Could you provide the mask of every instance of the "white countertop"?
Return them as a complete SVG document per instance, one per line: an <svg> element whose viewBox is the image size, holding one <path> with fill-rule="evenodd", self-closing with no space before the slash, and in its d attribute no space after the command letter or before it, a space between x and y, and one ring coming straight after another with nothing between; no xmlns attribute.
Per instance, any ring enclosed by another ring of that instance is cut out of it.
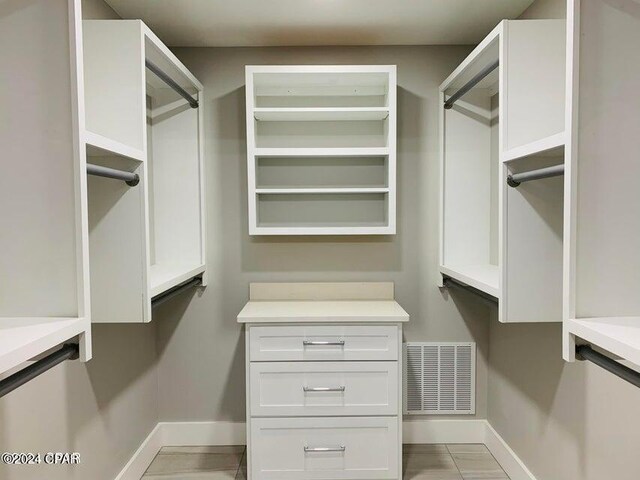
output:
<svg viewBox="0 0 640 480"><path fill-rule="evenodd" d="M312 301L264 301L249 301L239 314L237 319L239 323L293 323L310 322L341 323L358 322L409 322L409 316L397 302L392 300L367 300L349 301L345 300L337 301L330 300Z"/></svg>

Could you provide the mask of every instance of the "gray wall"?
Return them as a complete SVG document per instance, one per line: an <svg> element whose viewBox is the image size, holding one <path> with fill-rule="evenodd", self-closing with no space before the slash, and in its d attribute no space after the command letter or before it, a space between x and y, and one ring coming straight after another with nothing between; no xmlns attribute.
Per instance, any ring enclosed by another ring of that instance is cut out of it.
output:
<svg viewBox="0 0 640 480"><path fill-rule="evenodd" d="M93 325L93 359L88 363L66 362L25 385L0 400L0 452L80 452L82 465L72 467L54 466L9 467L0 464L0 480L105 480L114 478L158 421L158 386L155 324L145 325ZM83 7L86 18L116 18L115 13L99 0L84 0Z"/></svg>
<svg viewBox="0 0 640 480"><path fill-rule="evenodd" d="M160 394L160 416L163 421L198 420L243 421L245 416L244 351L242 331L236 322L236 316L247 300L249 281L394 281L396 286L397 299L412 317L405 331L405 339L420 341L476 341L478 345L477 417L486 417L486 391L488 336L488 313L484 305L464 292L450 299L436 287L438 272L438 114L441 108L438 101L438 86L466 55L470 47L430 47L228 48L194 48L176 49L176 54L205 86L205 142L208 235L207 240L210 284L198 299L179 299L167 305L154 320L158 327ZM247 231L247 206L244 66L250 64L398 64L398 235L388 237L289 238L249 237Z"/></svg>
<svg viewBox="0 0 640 480"><path fill-rule="evenodd" d="M562 360L561 336L562 328L560 324L539 324L505 325L492 318L490 330L490 365L488 406L488 417L491 424L520 457L539 480L637 480L640 472L640 390L607 373L598 367L586 362L566 363ZM563 18L567 9L563 0L538 0L523 14L522 18Z"/></svg>

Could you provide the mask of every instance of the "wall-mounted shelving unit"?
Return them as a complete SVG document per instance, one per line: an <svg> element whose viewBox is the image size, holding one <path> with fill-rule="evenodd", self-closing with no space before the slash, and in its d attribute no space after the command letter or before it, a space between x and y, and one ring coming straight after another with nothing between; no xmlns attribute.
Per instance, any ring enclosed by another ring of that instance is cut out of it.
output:
<svg viewBox="0 0 640 480"><path fill-rule="evenodd" d="M250 235L318 235L395 234L395 194L396 66L247 66L246 71L247 99L249 230Z"/></svg>
<svg viewBox="0 0 640 480"><path fill-rule="evenodd" d="M497 298L499 306L499 319L504 322L540 322L561 320L562 184L561 179L547 179L513 188L506 183L509 175L562 162L564 153L565 25L564 20L505 20L498 25L440 86L443 107L441 116L441 230L440 273Z"/></svg>
<svg viewBox="0 0 640 480"><path fill-rule="evenodd" d="M195 277L205 275L204 229L204 192L202 151L203 87L198 81L145 24L137 20L88 20L83 22L84 38L85 105L87 118L84 136L87 154L91 163L138 174L140 181L135 187L110 179L90 176L88 193L91 276L94 322L147 322L151 320L152 299Z"/></svg>
<svg viewBox="0 0 640 480"><path fill-rule="evenodd" d="M4 221L0 238L0 332L0 376L64 342L79 343L80 360L87 361L91 358L91 326L89 318L89 284L85 157L80 145L78 126L83 120L78 101L82 78L78 63L82 45L77 35L80 12L79 2L72 0L35 0L26 8L9 9L0 16L0 44L11 49L11 54L3 55L3 84L8 88L0 98L1 115L11 121L4 122L0 132L3 158L0 179L0 217ZM46 29L46 35L33 35Z"/></svg>
<svg viewBox="0 0 640 480"><path fill-rule="evenodd" d="M640 367L640 194L637 179L640 175L640 115L640 98L636 93L640 67L637 56L629 57L623 53L640 41L640 20L608 3L583 0L574 4L568 19L570 28L569 91L567 102L569 109L570 140L567 144L565 226L566 235L564 265L564 359L574 361L576 344L591 344Z"/></svg>

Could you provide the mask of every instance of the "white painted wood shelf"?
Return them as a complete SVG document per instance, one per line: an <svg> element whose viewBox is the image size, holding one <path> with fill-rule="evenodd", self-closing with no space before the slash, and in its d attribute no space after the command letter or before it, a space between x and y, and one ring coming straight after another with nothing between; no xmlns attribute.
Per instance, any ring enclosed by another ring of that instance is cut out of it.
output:
<svg viewBox="0 0 640 480"><path fill-rule="evenodd" d="M247 118L248 213L250 235L350 235L395 234L396 66L247 66L246 70Z"/></svg>
<svg viewBox="0 0 640 480"><path fill-rule="evenodd" d="M507 185L509 175L563 162L565 139L565 21L559 20L506 20L501 22L471 53L440 86L442 104L483 71L491 71L448 109L441 108L441 204L440 273L498 298L498 317L501 322L549 322L562 320L562 225L563 191L561 178L525 183L516 188ZM444 286L440 277L438 285Z"/></svg>
<svg viewBox="0 0 640 480"><path fill-rule="evenodd" d="M88 182L89 229L92 293L92 321L103 323L134 323L151 321L153 298L196 276L203 277L202 286L206 285L203 148L203 86L143 22L136 20L83 20L86 127L84 138L92 163L137 173L140 179L138 185L130 187L121 181L90 176ZM193 109L185 99L145 66L146 61L156 66L200 103ZM103 65L115 65L119 67L106 69Z"/></svg>
<svg viewBox="0 0 640 480"><path fill-rule="evenodd" d="M19 318L0 318L0 374L18 367L35 357L67 341L75 341L75 337L80 336L79 341L81 352L89 348L90 337L87 333L91 329L90 320L79 318L36 318L23 317Z"/></svg>
<svg viewBox="0 0 640 480"><path fill-rule="evenodd" d="M602 348L614 355L634 363L636 367L640 368L640 317L600 317L596 318L568 319L564 323L564 335L568 337L568 341L574 349L577 343L587 342Z"/></svg>
<svg viewBox="0 0 640 480"><path fill-rule="evenodd" d="M445 275L473 287L499 299L499 269L497 265L485 264L487 265L444 266L440 266L440 272Z"/></svg>
<svg viewBox="0 0 640 480"><path fill-rule="evenodd" d="M259 121L378 121L386 119L389 115L389 109L386 107L366 107L360 108L356 107L334 108L329 108L318 107L314 108L253 108L254 118Z"/></svg>

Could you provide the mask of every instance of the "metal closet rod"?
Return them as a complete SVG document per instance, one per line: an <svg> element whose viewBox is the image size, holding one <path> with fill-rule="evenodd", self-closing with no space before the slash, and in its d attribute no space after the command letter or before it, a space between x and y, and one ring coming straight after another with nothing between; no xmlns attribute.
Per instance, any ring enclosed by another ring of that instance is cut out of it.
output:
<svg viewBox="0 0 640 480"><path fill-rule="evenodd" d="M87 173L91 175L99 176L103 177L116 179L125 181L129 186L136 186L139 182L139 178L138 174L130 172L124 171L102 166L91 164L87 164Z"/></svg>
<svg viewBox="0 0 640 480"><path fill-rule="evenodd" d="M65 344L62 348L15 373L5 379L0 381L0 397L4 396L26 383L52 368L68 359L78 359L79 349L78 344Z"/></svg>
<svg viewBox="0 0 640 480"><path fill-rule="evenodd" d="M151 303L152 307L156 307L187 290L192 288L202 286L202 279L199 277L195 277L174 287L153 297Z"/></svg>
<svg viewBox="0 0 640 480"><path fill-rule="evenodd" d="M498 303L498 299L495 297L483 291L459 281L451 277L443 275L443 285L448 288L451 286L463 289L468 291L492 303Z"/></svg>
<svg viewBox="0 0 640 480"><path fill-rule="evenodd" d="M192 108L198 108L199 104L198 100L194 98L176 82L168 75L156 65L149 60L145 60L146 69L147 68L151 71L170 87L187 100Z"/></svg>
<svg viewBox="0 0 640 480"><path fill-rule="evenodd" d="M554 165L556 166L547 167L527 172L508 175L507 180L507 184L512 187L518 187L521 183L533 180L558 176L564 174L564 165Z"/></svg>
<svg viewBox="0 0 640 480"><path fill-rule="evenodd" d="M489 65L484 68L448 99L444 103L444 109L451 109L456 101L463 96L477 84L499 66L499 60L496 60L495 62Z"/></svg>
<svg viewBox="0 0 640 480"><path fill-rule="evenodd" d="M616 361L601 353L594 350L588 345L578 345L575 349L576 356L580 360L587 360L597 365L613 374L637 387L640 387L640 373Z"/></svg>

